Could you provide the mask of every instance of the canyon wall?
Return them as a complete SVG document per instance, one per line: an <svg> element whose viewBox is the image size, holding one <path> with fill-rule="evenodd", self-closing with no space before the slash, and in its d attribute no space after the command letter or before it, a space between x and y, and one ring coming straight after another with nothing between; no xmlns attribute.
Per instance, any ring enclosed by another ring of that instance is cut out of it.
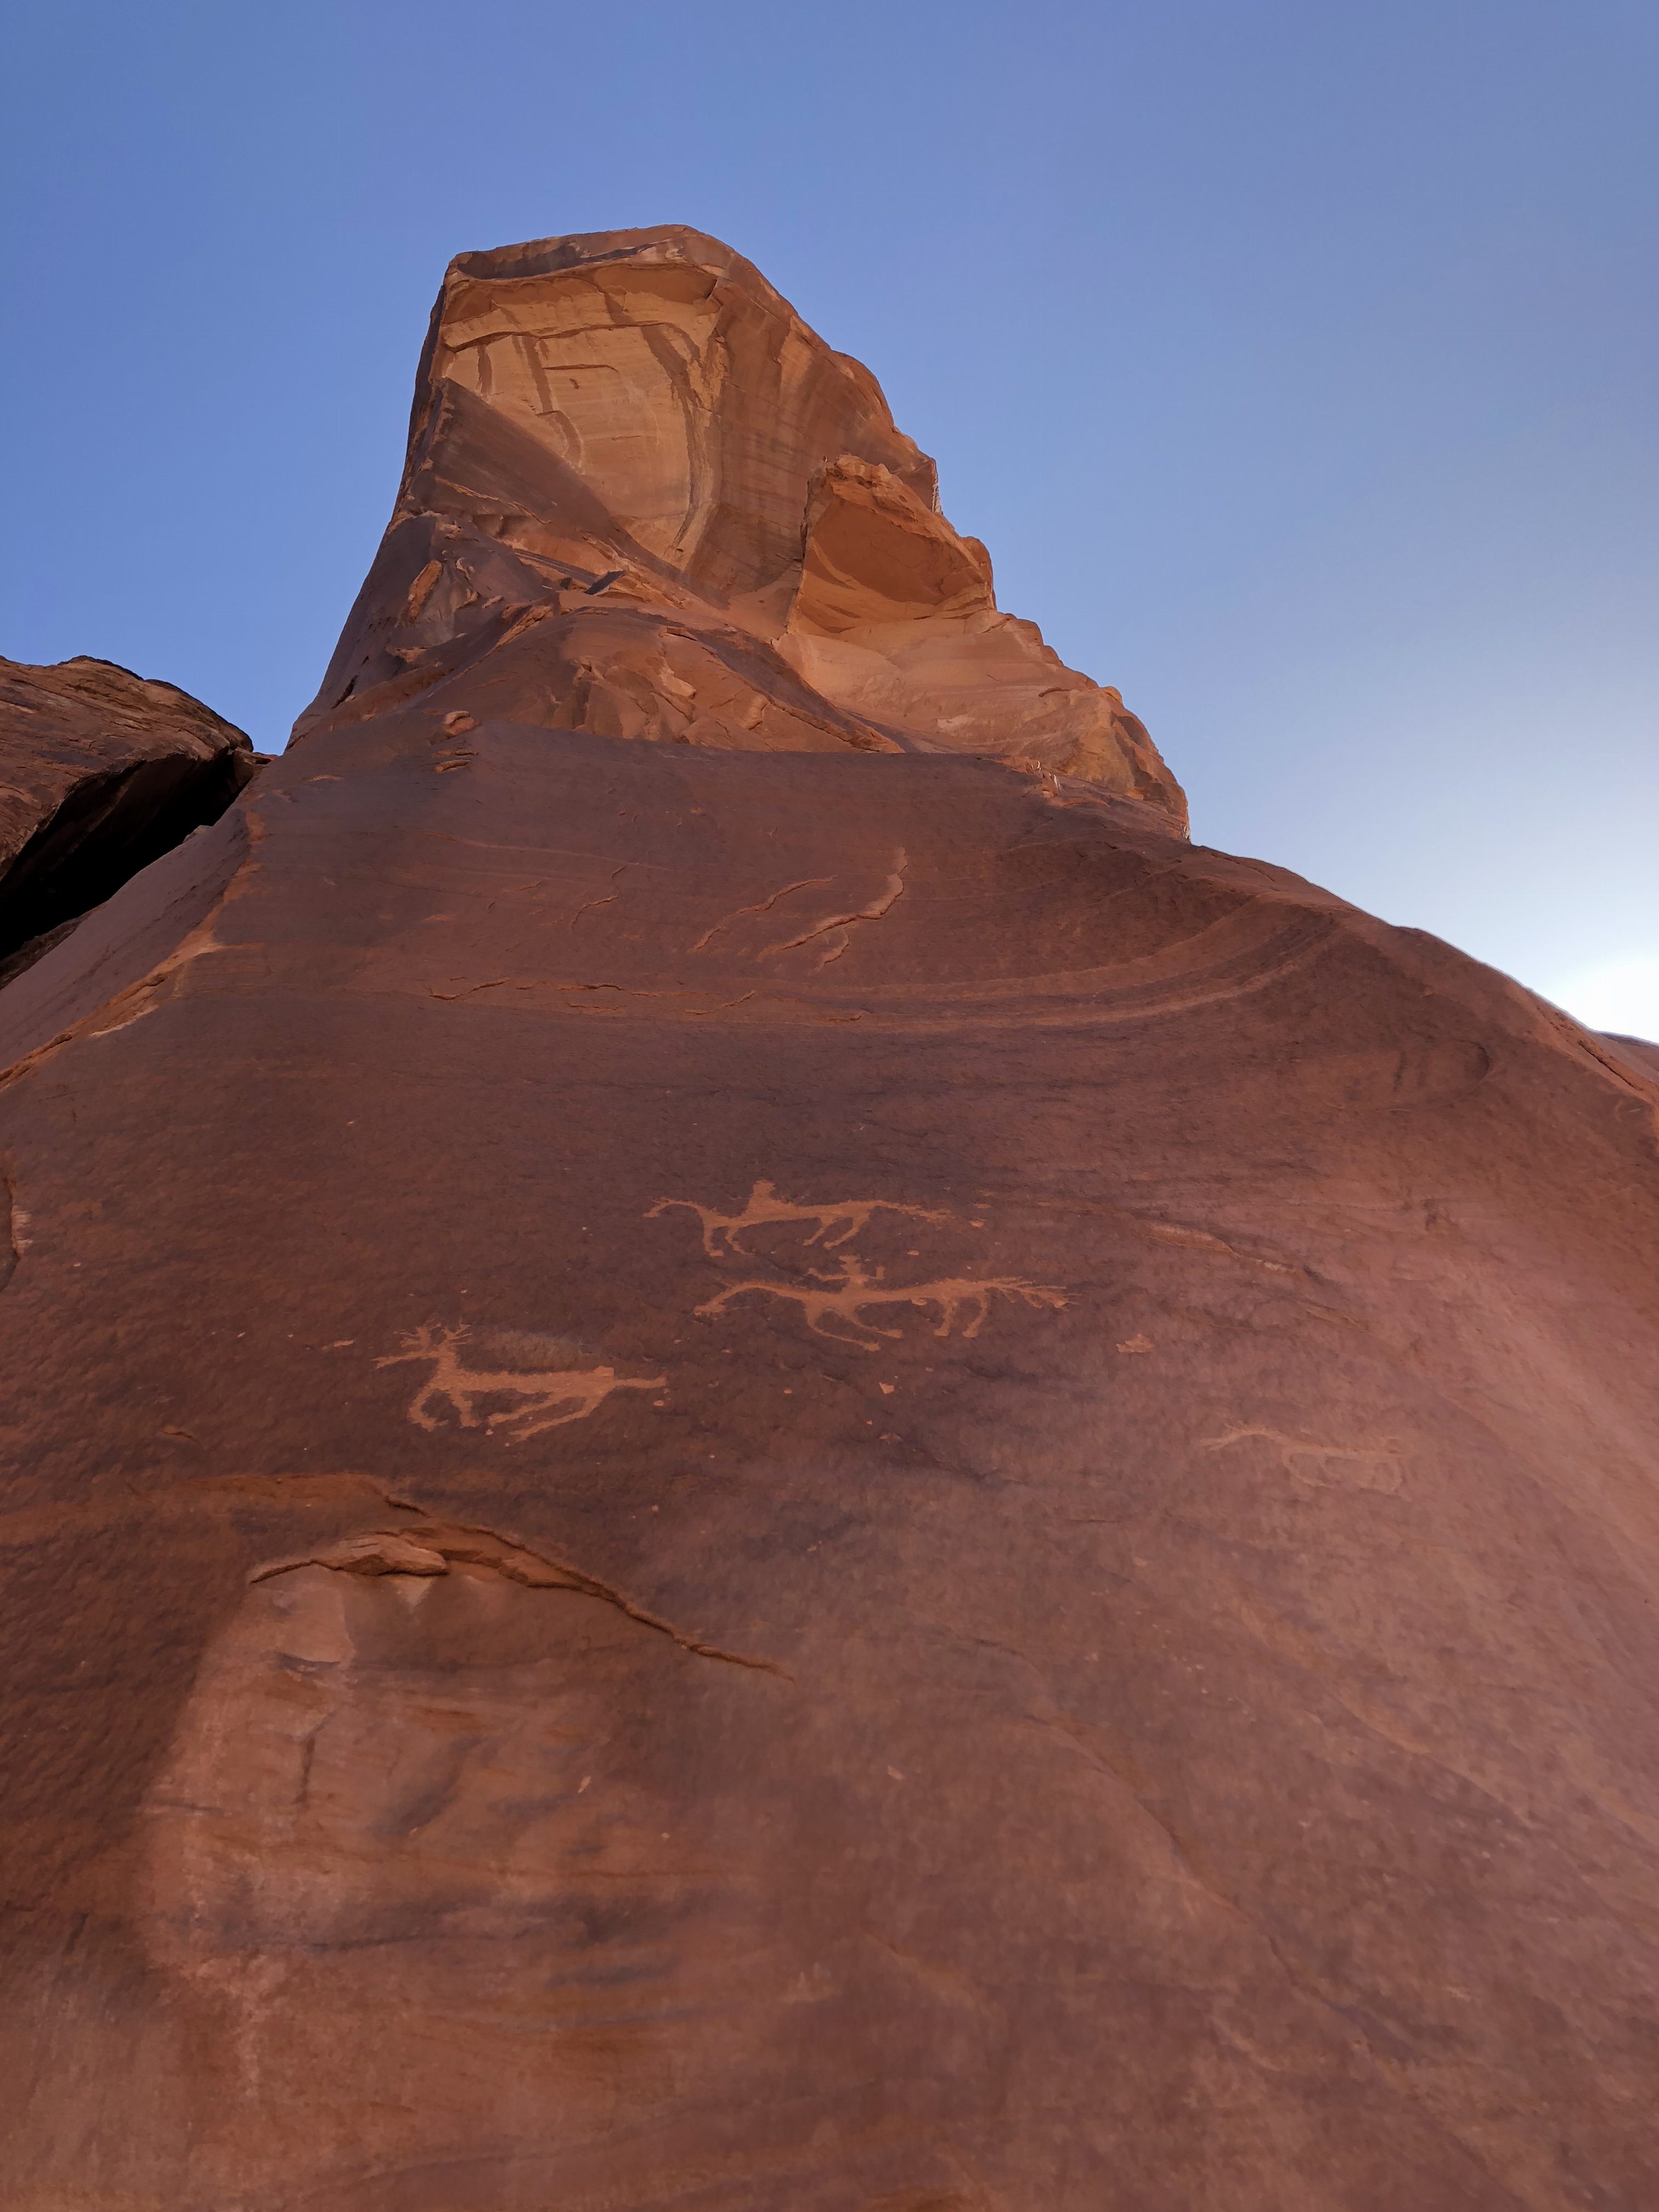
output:
<svg viewBox="0 0 1659 2212"><path fill-rule="evenodd" d="M1650 2096L1659 2032L1659 1085L1642 1049L1594 1036L1492 971L1267 865L1190 845L1178 791L1134 718L995 607L984 550L953 532L868 374L819 342L744 262L693 233L546 241L456 263L434 315L396 515L299 738L219 821L143 872L0 992L0 1434L5 1448L0 2072L7 2202L35 2212L1645 2212L1659 2191Z"/></svg>

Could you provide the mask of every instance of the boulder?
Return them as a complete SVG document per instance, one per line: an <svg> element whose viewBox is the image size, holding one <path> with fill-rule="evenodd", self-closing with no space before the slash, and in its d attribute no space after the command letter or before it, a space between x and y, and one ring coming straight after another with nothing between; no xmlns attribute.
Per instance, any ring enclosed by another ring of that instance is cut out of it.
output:
<svg viewBox="0 0 1659 2212"><path fill-rule="evenodd" d="M216 821L255 773L256 759L247 737L180 689L138 677L111 663L83 656L39 667L0 659L0 980L18 970L27 947L70 923L198 827Z"/></svg>

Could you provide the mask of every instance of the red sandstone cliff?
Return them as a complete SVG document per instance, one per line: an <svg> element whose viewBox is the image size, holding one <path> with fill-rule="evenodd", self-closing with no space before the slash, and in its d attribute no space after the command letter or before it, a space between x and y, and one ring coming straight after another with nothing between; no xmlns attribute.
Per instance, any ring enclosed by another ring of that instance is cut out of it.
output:
<svg viewBox="0 0 1659 2212"><path fill-rule="evenodd" d="M133 881L0 995L6 1733L1 1802L8 2201L34 2212L1514 2212L1652 2205L1659 1807L1659 1091L1644 1054L1591 1036L1491 971L1269 867L1186 844L1158 759L1115 706L991 610L983 555L951 532L866 374L823 349L735 256L681 232L521 247L458 264L434 319L400 507L304 736L223 820Z"/></svg>

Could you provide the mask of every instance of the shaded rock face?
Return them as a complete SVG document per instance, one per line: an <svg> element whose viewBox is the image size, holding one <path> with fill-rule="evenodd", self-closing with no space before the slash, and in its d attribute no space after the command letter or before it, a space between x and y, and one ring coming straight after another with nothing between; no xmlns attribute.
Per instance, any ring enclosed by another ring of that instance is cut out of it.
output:
<svg viewBox="0 0 1659 2212"><path fill-rule="evenodd" d="M997 611L988 555L940 514L934 464L896 428L873 376L820 340L749 263L702 234L672 228L574 238L460 257L447 273L420 368L405 473L393 520L300 736L410 703L547 727L747 750L950 750L1010 759L1152 801L1185 825L1183 795L1121 696L1063 666L1034 625Z"/></svg>
<svg viewBox="0 0 1659 2212"><path fill-rule="evenodd" d="M0 2052L7 2202L36 2212L526 2212L617 2206L720 2212L1225 2212L1644 2210L1654 2203L1659 1818L1659 1091L1643 1050L1595 1038L1491 971L1269 867L1189 846L1161 805L951 750L654 743L579 722L564 613L536 693L514 694L511 641L313 734L0 994L3 1439ZM900 447L866 453L800 473L805 553L787 592L831 644L902 590L978 604L980 560L945 538ZM787 540L748 447L695 532L638 463L635 542L732 589ZM739 669L786 732L805 713L782 650L744 631ZM592 615L621 637L672 635L645 602ZM592 259L581 242L487 258L496 271ZM880 565L846 550L878 526L898 537ZM698 618L675 648L725 662Z"/></svg>
<svg viewBox="0 0 1659 2212"><path fill-rule="evenodd" d="M35 666L0 659L0 981L16 969L19 951L94 907L195 829L216 821L256 771L248 738L176 686L141 678L108 662L80 656L53 666Z"/></svg>

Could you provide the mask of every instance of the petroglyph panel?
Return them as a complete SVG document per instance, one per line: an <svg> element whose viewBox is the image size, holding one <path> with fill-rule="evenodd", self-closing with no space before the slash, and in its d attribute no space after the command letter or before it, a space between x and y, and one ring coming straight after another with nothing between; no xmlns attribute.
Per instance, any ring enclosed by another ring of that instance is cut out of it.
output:
<svg viewBox="0 0 1659 2212"><path fill-rule="evenodd" d="M665 1198L648 1209L647 1219L682 1208L698 1217L704 1253L715 1261L757 1256L745 1237L781 1226L801 1230L798 1249L804 1262L791 1273L787 1239L767 1248L775 1272L730 1282L695 1309L699 1317L714 1317L744 1297L761 1297L795 1305L810 1330L866 1352L903 1337L904 1330L871 1317L884 1310L892 1316L906 1308L931 1319L934 1336L977 1337L998 1298L1036 1310L1056 1310L1067 1304L1063 1288L1015 1276L944 1273L907 1280L890 1280L886 1266L854 1249L851 1238L866 1231L878 1212L938 1226L952 1222L947 1212L900 1201L869 1198L811 1203L784 1199L770 1180L760 1180L740 1211L731 1212L690 1200ZM832 1262L827 1268L804 1263L809 1251ZM921 1261L922 1253L914 1249L904 1256Z"/></svg>

